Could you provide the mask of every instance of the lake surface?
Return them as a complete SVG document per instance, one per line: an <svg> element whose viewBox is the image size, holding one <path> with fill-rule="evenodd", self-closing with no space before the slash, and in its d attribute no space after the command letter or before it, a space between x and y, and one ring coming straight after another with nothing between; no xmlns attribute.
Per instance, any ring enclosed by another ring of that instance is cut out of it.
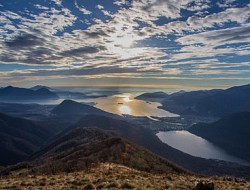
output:
<svg viewBox="0 0 250 190"><path fill-rule="evenodd" d="M96 107L105 111L116 114L121 115L144 116L151 118L149 117L178 117L179 115L171 113L167 111L157 108L162 105L159 103L153 102L149 102L141 100L133 99L136 95L129 93L123 93L125 94L120 94L107 97L97 98L92 100L88 100L88 101L92 101L96 103L95 106Z"/></svg>
<svg viewBox="0 0 250 190"><path fill-rule="evenodd" d="M215 159L233 162L245 165L250 165L248 162L236 157L230 155L222 149L219 147L206 140L187 131L169 131L165 132L159 132L156 134L161 141L165 143L174 148L191 155L194 156L209 159Z"/></svg>
<svg viewBox="0 0 250 190"><path fill-rule="evenodd" d="M162 104L155 102L151 102L140 100L135 99L135 97L143 93L147 92L151 92L157 89L147 89L125 88L67 88L59 88L56 90L61 90L71 92L79 92L89 96L104 96L104 97L76 99L69 97L66 99L70 99L74 101L83 103L91 105L108 112L119 115L143 116L145 116L156 121L157 119L151 117L179 117L179 115L158 108ZM57 105L61 103L65 98L61 98L54 100L39 100L21 101L14 102L16 101L11 101L11 103L19 103L30 104L35 103L43 105ZM125 90L128 93L124 93ZM160 88L156 90L161 90ZM170 93L170 91L167 92ZM165 91L166 93L166 88Z"/></svg>

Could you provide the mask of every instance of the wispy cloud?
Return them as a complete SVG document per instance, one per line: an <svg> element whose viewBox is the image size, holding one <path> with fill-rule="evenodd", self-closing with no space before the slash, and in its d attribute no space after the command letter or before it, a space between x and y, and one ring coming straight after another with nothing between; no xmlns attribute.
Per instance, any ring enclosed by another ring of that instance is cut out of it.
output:
<svg viewBox="0 0 250 190"><path fill-rule="evenodd" d="M14 77L21 80L29 77L48 78L57 78L73 76L82 76L94 78L99 78L100 76L121 77L125 78L129 75L146 78L169 78L174 77L192 79L194 75L205 79L207 75L228 78L236 77L240 78L246 75L245 69L249 70L250 50L250 28L249 23L250 7L249 3L238 4L235 0L221 0L215 3L210 0L138 0L126 0L107 2L84 2L76 0L69 3L59 0L42 1L31 6L22 5L19 11L10 7L4 1L1 8L0 23L0 62L5 65L16 63L30 65L31 69L37 65L49 65L56 68L48 69L13 70L1 75L1 79ZM12 6L19 6L18 2ZM236 62L237 58L241 61Z"/></svg>

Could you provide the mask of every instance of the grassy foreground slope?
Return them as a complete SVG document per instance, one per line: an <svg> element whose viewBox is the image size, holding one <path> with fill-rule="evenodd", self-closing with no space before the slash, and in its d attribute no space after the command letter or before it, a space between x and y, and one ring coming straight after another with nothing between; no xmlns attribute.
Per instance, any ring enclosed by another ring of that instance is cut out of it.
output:
<svg viewBox="0 0 250 190"><path fill-rule="evenodd" d="M140 190L148 189L161 190L165 189L174 190L182 190L195 189L197 182L202 181L213 183L215 190L245 190L250 188L250 182L243 180L238 180L228 177L213 177L208 178L185 174L154 174L129 168L121 165L104 163L88 170L64 174L50 175L40 175L36 176L32 175L23 177L20 177L18 173L13 173L13 176L8 178L0 179L0 189L42 189L51 190L58 189L56 190L67 189L131 189L142 189Z"/></svg>

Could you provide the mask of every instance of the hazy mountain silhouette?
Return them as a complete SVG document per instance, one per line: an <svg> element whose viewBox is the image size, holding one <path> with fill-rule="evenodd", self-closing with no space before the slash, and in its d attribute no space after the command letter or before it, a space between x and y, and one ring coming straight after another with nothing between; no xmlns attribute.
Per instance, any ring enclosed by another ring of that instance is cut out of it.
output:
<svg viewBox="0 0 250 190"><path fill-rule="evenodd" d="M140 99L149 98L165 98L169 96L167 93L161 92L155 92L151 93L144 93L136 97L136 98Z"/></svg>
<svg viewBox="0 0 250 190"><path fill-rule="evenodd" d="M108 115L108 113L104 111L99 109L92 106L87 105L82 103L80 103L70 100L64 100L64 101L54 108L51 112L52 113L58 115L68 115L66 116L74 115L78 115L82 116L84 115L93 114Z"/></svg>
<svg viewBox="0 0 250 190"><path fill-rule="evenodd" d="M49 128L41 126L29 120L13 117L0 113L0 165L5 165L14 164L20 161L22 161L34 152L38 150L40 146L44 144L44 143L49 137L53 135L53 132Z"/></svg>
<svg viewBox="0 0 250 190"><path fill-rule="evenodd" d="M97 115L103 115L111 117L119 117L119 116L106 112L102 110L86 104L70 100L64 100L64 101L51 110L53 117L50 118L55 120L54 121L58 123L62 123L62 125L66 125L67 126L75 124L80 118L86 115L94 114Z"/></svg>
<svg viewBox="0 0 250 190"><path fill-rule="evenodd" d="M172 164L166 160L127 140L119 137L114 136L103 130L93 127L91 128L75 128L71 130L63 136L55 141L47 147L33 155L31 159L34 161L28 165L35 172L45 174L52 174L60 172L67 172L78 171L92 167L93 167L93 164L104 163L115 163L146 171L155 172L184 173L184 170Z"/></svg>
<svg viewBox="0 0 250 190"><path fill-rule="evenodd" d="M0 90L0 100L6 101L10 100L15 101L27 100L51 99L57 99L59 98L56 93L52 92L46 88L40 88L37 90L28 89L24 88L21 88L9 86L8 87L2 88Z"/></svg>
<svg viewBox="0 0 250 190"><path fill-rule="evenodd" d="M191 127L189 131L210 141L221 147L225 150L232 154L244 159L250 161L250 124L250 112L242 112L240 113L236 113L228 115L217 121L213 123L209 124L197 124Z"/></svg>
<svg viewBox="0 0 250 190"><path fill-rule="evenodd" d="M177 114L184 115L192 115L213 116L218 117L226 115L231 113L245 111L250 111L250 103L249 99L250 95L250 85L246 85L242 86L234 87L224 90L216 90L218 89L210 90L205 90L186 92L178 93L174 93L166 97L161 100L162 108ZM145 96L142 95L136 98L140 99L146 99L150 95ZM155 94L151 94L152 97ZM157 93L156 96L157 98Z"/></svg>
<svg viewBox="0 0 250 190"><path fill-rule="evenodd" d="M52 91L52 88L51 88L47 86L39 85L37 85L32 87L29 89L36 91L43 88L47 89L51 91Z"/></svg>

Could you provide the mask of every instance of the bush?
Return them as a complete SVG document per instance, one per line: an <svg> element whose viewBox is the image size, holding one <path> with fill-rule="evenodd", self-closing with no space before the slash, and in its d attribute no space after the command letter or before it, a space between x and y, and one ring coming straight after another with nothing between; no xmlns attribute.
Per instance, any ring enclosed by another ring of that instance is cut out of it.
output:
<svg viewBox="0 0 250 190"><path fill-rule="evenodd" d="M115 182L111 182L113 183L109 183L106 187L107 188L118 188L118 184Z"/></svg>
<svg viewBox="0 0 250 190"><path fill-rule="evenodd" d="M84 187L84 190L90 190L95 189L94 185L90 183L88 184Z"/></svg>
<svg viewBox="0 0 250 190"><path fill-rule="evenodd" d="M127 182L126 181L123 185L122 183L121 189L134 189L135 188L134 185L131 184Z"/></svg>

